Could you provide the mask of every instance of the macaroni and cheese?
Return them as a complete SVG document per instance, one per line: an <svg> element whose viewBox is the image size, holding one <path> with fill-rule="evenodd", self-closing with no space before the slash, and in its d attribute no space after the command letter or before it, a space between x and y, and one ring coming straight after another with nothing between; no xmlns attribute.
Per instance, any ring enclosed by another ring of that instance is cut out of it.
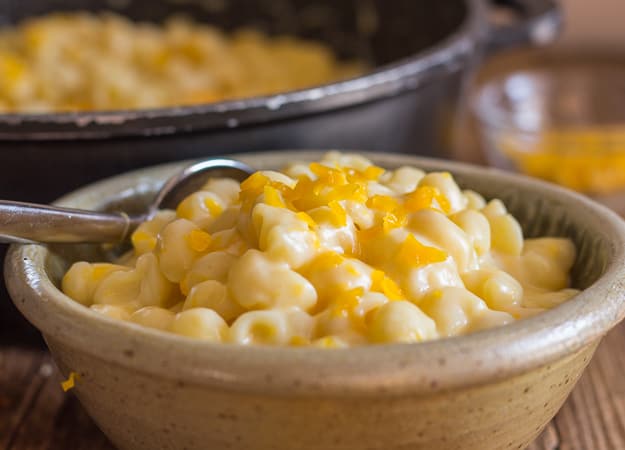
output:
<svg viewBox="0 0 625 450"><path fill-rule="evenodd" d="M18 112L37 113L54 111L105 110L164 107L215 102L228 99L265 95L308 87L358 75L364 70L364 65L357 62L339 62L329 47L293 37L270 37L253 30L243 30L227 35L215 28L180 18L173 18L162 24L136 23L115 14L59 13L29 20L16 27L0 28L0 112Z"/></svg>
<svg viewBox="0 0 625 450"><path fill-rule="evenodd" d="M176 211L160 211L153 219L140 225L132 236L133 250L114 263L75 262L62 280L62 289L68 296L103 315L194 338L238 344L307 345L329 348L374 343L417 342L464 334L501 325L547 310L572 297L577 291L569 288L569 272L575 260L575 246L566 238L524 239L520 225L499 199L487 201L476 192L460 189L449 172L427 173L409 166L386 171L361 156L330 152L319 162L293 164L281 171L258 171L240 184L232 179L213 179L179 204Z"/></svg>

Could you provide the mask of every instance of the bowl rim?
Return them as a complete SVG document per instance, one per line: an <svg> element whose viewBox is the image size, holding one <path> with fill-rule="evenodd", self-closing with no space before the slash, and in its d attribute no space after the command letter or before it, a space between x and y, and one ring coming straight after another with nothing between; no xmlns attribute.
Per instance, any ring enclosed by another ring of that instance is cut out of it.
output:
<svg viewBox="0 0 625 450"><path fill-rule="evenodd" d="M240 391L280 394L287 392L299 395L356 395L426 393L484 384L514 376L552 363L596 342L625 316L625 222L612 211L581 195L548 183L495 169L407 155L359 152L385 168L404 164L416 165L427 170L446 170L462 176L481 179L523 192L530 191L550 198L553 202L575 207L586 227L596 231L597 236L610 246L610 259L601 277L571 300L539 315L504 326L464 336L414 344L388 344L328 350L313 348L253 347L208 343L149 329L103 316L70 299L54 286L44 269L49 252L43 245L12 245L7 254L5 265L5 279L12 298L18 308L43 334L51 347L71 348L108 362L153 376L180 380L197 385ZM180 162L133 171L94 183L67 195L56 203L68 205L84 199L96 205L107 193L130 194L133 186L138 186L137 192L154 190L168 176L186 163ZM245 162L270 167L293 160L295 153L280 151L234 155ZM324 151L296 151L297 159L308 160L317 159Z"/></svg>
<svg viewBox="0 0 625 450"><path fill-rule="evenodd" d="M585 72L584 77L591 72L612 72L613 76L625 74L625 65L613 65L606 64L595 67L591 66L583 60L564 60L559 63L534 67L527 67L511 71L506 71L492 76L477 85L468 97L469 108L481 124L494 131L512 133L516 135L539 136L549 129L568 130L602 129L606 130L623 128L623 120L608 121L601 123L590 120L585 123L560 124L556 122L551 123L547 120L535 127L517 125L511 118L513 112L498 104L498 99L502 98L505 84L512 79L521 77L553 83L559 78L569 78L573 76L570 72L570 68L580 68ZM534 87L531 94L524 96L527 98L540 95L539 90Z"/></svg>

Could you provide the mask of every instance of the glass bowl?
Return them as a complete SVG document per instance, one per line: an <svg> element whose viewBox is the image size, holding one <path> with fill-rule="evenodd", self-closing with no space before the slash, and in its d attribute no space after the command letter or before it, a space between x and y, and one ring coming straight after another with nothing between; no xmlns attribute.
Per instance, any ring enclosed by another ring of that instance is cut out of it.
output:
<svg viewBox="0 0 625 450"><path fill-rule="evenodd" d="M625 65L585 61L569 61L504 74L488 80L477 89L472 99L473 110L479 122L484 150L490 163L498 167L517 170L531 176L541 178L590 195L607 202L625 192Z"/></svg>

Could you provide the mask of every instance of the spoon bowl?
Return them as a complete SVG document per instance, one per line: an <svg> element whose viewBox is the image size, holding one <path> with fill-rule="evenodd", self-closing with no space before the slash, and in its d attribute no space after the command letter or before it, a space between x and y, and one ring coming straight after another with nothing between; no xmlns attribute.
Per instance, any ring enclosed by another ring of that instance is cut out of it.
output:
<svg viewBox="0 0 625 450"><path fill-rule="evenodd" d="M181 171L167 180L159 191L150 208L149 214L152 215L159 209L175 209L180 202L189 194L198 190L205 184L209 177L226 178L232 178L238 181L242 181L256 170L243 162L231 159L218 158L214 158L197 162L186 167Z"/></svg>

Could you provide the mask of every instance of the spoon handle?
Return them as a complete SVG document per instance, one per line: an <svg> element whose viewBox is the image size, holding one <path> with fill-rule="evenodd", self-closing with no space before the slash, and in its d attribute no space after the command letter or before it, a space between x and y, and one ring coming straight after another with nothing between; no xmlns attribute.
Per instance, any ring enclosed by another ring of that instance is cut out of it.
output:
<svg viewBox="0 0 625 450"><path fill-rule="evenodd" d="M122 241L136 224L136 220L123 213L104 213L19 202L7 201L0 200L0 242L6 243L114 243Z"/></svg>

